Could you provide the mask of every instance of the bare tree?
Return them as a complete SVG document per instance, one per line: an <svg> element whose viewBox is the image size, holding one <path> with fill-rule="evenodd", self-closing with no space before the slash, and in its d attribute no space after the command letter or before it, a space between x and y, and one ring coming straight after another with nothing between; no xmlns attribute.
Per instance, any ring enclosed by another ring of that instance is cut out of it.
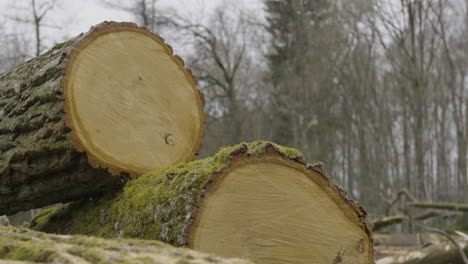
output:
<svg viewBox="0 0 468 264"><path fill-rule="evenodd" d="M52 10L53 10L56 5L56 0L50 0L40 1L39 4L35 0L31 0L27 8L30 9L31 16L22 16L18 15L14 16L7 16L12 20L20 23L32 25L34 26L35 44L35 51L34 55L38 57L44 48L42 43L43 37L41 34L42 29L44 26L57 28L57 25L47 24L43 22L47 14Z"/></svg>
<svg viewBox="0 0 468 264"><path fill-rule="evenodd" d="M56 0L42 2L41 5L36 5L36 1L35 0L31 0L31 6L33 14L33 23L35 28L36 46L36 56L39 56L42 50L41 39L41 32L40 32L43 20L47 13L53 9L56 2Z"/></svg>
<svg viewBox="0 0 468 264"><path fill-rule="evenodd" d="M267 1L268 23L272 41L271 49L276 52L270 53L268 58L276 67L270 65L271 97L275 106L271 110L274 122L275 140L281 143L301 148L310 159L320 159L331 165L331 171L350 192L376 214L383 213L380 205L391 196L393 188L405 187L412 190L421 199L459 199L466 191L467 127L466 44L465 35L462 31L466 30L465 8L460 8L460 0L456 4L440 0L423 1L415 0L336 1L331 4L318 1Z"/></svg>
<svg viewBox="0 0 468 264"><path fill-rule="evenodd" d="M2 51L0 54L0 73L20 63L25 61L28 56L28 46L27 39L22 35L16 32L8 32L0 26L0 48Z"/></svg>
<svg viewBox="0 0 468 264"><path fill-rule="evenodd" d="M133 14L136 19L138 24L148 27L152 32L158 31L158 32L162 29L160 28L170 25L172 21L173 10L160 8L158 4L158 0L140 0L132 1L128 3L121 1L117 1L101 0L106 6Z"/></svg>
<svg viewBox="0 0 468 264"><path fill-rule="evenodd" d="M246 139L246 132L245 122L250 110L254 108L253 103L257 93L254 89L260 78L258 69L255 65L256 45L253 40L257 28L251 13L230 4L229 8L221 7L216 8L209 20L209 26L191 21L187 19L180 19L175 23L177 28L192 38L191 44L193 49L192 54L188 56L188 63L195 72L200 82L201 88L207 98L207 109L209 116L208 140L212 150L217 148L221 145L234 144Z"/></svg>

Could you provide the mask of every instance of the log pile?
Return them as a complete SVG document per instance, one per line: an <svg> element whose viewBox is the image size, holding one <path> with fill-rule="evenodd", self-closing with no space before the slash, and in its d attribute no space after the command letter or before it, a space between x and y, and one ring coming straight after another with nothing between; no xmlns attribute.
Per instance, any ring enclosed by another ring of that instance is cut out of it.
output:
<svg viewBox="0 0 468 264"><path fill-rule="evenodd" d="M32 255L43 250L41 241L52 248L45 261L87 258L66 250L75 247L74 240L99 241L98 249L85 260L92 263L118 258L107 243L117 243L112 238L157 240L179 247L185 247L220 256L247 258L259 264L288 263L374 263L371 228L365 219L367 212L354 201L347 199L345 191L333 183L320 164L308 165L299 151L263 141L244 143L223 149L212 157L191 162L200 148L204 129L203 97L196 87L196 79L161 38L145 29L129 23L105 22L35 58L0 75L0 215L57 203L75 201L62 207L44 210L31 221L29 228L39 231L71 235L84 235L109 239L53 236L16 229L1 229L3 233L14 239L12 246L0 238L0 258L14 259L18 251ZM146 241L150 247L126 254L135 258L146 257L164 263L205 263L196 257L193 262L154 256L148 253L155 242ZM36 239L24 242L21 232ZM141 243L117 240L126 245Z"/></svg>
<svg viewBox="0 0 468 264"><path fill-rule="evenodd" d="M443 236L445 240L436 240L423 238L426 233L408 234L409 237L417 238L417 245L405 245L402 241L409 242L411 240L401 234L393 236L400 237L401 240L399 245L393 245L387 242L377 240L375 249L376 253L377 264L400 264L421 263L428 264L453 263L468 264L468 259L466 256L468 249L467 236L462 232L455 230L455 237L462 236L458 239L454 239L450 234L438 229L428 227L421 223L425 220L438 217L443 218L449 218L460 215L467 210L468 205L455 203L420 201L407 190L403 189L395 193L394 197L387 212L396 211L397 214L374 219L370 221L374 232L384 231L386 227L392 226L397 224L408 223L410 233L414 230L413 226L419 228L420 230L432 232ZM422 212L414 213L410 208L427 209ZM401 203L399 208L391 209L399 202Z"/></svg>
<svg viewBox="0 0 468 264"><path fill-rule="evenodd" d="M404 189L397 191L394 199L390 204L389 213L396 203L401 201L404 196L409 202L404 203L402 207L397 210L398 214L394 215L377 218L371 220L373 231L380 231L386 227L407 222L412 226L415 221L422 221L436 217L450 217L457 216L464 212L468 212L468 204L452 203L421 201L417 200L408 190ZM429 209L426 212L413 215L409 213L409 208Z"/></svg>
<svg viewBox="0 0 468 264"><path fill-rule="evenodd" d="M424 248L416 249L405 250L401 248L396 249L392 252L391 256L387 256L380 259L375 264L411 264L415 263L428 264L444 264L448 263L457 264L465 264L463 257L457 249L452 243L446 242L433 245ZM468 241L457 240L458 245L462 248L466 255L468 255Z"/></svg>

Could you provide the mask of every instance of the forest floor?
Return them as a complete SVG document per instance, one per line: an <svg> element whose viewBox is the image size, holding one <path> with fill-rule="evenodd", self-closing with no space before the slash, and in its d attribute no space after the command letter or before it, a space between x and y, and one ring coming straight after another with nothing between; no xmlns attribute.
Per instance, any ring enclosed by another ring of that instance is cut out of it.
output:
<svg viewBox="0 0 468 264"><path fill-rule="evenodd" d="M429 233L421 233L409 234L400 233L396 234L374 234L374 247L376 264L384 264L405 263L409 260L414 259L424 259L431 255L434 256L443 254L446 255L452 255L457 261L461 258L453 245L444 237L437 234ZM466 252L468 249L467 247L468 241L461 237L453 237Z"/></svg>

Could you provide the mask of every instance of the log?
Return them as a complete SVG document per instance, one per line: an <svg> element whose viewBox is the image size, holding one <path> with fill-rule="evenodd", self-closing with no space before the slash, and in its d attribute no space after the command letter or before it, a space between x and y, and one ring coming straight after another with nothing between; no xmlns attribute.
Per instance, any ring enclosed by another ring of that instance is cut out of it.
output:
<svg viewBox="0 0 468 264"><path fill-rule="evenodd" d="M438 202L420 201L406 189L402 189L395 194L396 198L392 201L389 209L399 201L400 201L402 196L405 196L409 201L406 206L418 208L433 209L449 210L454 211L468 212L468 204L455 203L447 202Z"/></svg>
<svg viewBox="0 0 468 264"><path fill-rule="evenodd" d="M452 203L448 203L428 202L412 202L407 204L408 206L412 207L430 209L438 209L456 211L468 212L468 204Z"/></svg>
<svg viewBox="0 0 468 264"><path fill-rule="evenodd" d="M136 238L160 240L176 246L187 246L193 249L226 257L246 257L258 264L275 263L373 263L373 247L370 227L365 219L366 211L355 202L347 199L344 190L332 183L320 164L307 165L298 151L267 142L259 141L248 144L244 143L223 149L213 157L167 168L158 172L150 173L129 182L120 193L109 193L101 198L73 203L61 208L50 209L41 213L32 220L30 228L41 231L65 234L82 234L110 238Z"/></svg>
<svg viewBox="0 0 468 264"><path fill-rule="evenodd" d="M390 216L379 218L373 219L371 222L372 226L372 230L375 232L380 231L384 228L388 226L393 226L391 225L399 224L405 221L423 221L435 217L450 217L457 216L457 213L448 213L444 211L438 210L430 210L415 216L411 217L407 215L400 215Z"/></svg>
<svg viewBox="0 0 468 264"><path fill-rule="evenodd" d="M379 231L388 226L393 226L391 225L399 224L409 219L409 217L404 215L398 215L394 216L390 216L374 219L375 220L371 221L372 227L372 229L374 232Z"/></svg>
<svg viewBox="0 0 468 264"><path fill-rule="evenodd" d="M22 228L4 227L0 227L0 263L63 263L76 264L99 263L143 263L188 264L209 264L213 263L224 264L253 264L249 261L240 259L225 259L187 249L175 248L157 241L151 241L132 239L121 239L117 240L80 236L56 235L37 232Z"/></svg>
<svg viewBox="0 0 468 264"><path fill-rule="evenodd" d="M196 89L196 80L190 70L186 69L181 58L172 54L172 50L163 39L144 28L131 23L105 22L93 27L90 31L55 46L51 50L8 71L0 74L0 215L62 202L86 198L118 184L129 177L136 177L148 172L181 162L192 161L201 146L201 139L204 133L205 116L202 110L204 103L202 94Z"/></svg>
<svg viewBox="0 0 468 264"><path fill-rule="evenodd" d="M448 242L434 245L421 249L415 249L404 251L400 248L399 251L400 254L393 256L388 256L380 259L376 261L376 264L412 264L416 263L425 264L464 264L462 257L455 246ZM468 241L457 241L458 245L462 248L466 255L468 253Z"/></svg>

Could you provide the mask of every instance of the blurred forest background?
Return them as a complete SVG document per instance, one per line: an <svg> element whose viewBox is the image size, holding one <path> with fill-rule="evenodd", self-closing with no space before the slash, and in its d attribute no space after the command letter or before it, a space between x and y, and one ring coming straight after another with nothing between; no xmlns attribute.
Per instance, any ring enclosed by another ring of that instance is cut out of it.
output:
<svg viewBox="0 0 468 264"><path fill-rule="evenodd" d="M186 61L199 78L199 85L206 98L206 111L209 116L202 157L213 154L219 147L260 139L269 140L302 150L308 161L322 160L329 175L375 216L386 215L396 191L406 189L422 201L468 203L468 0L257 0L255 5L232 1L215 1L208 3L209 11L190 10L182 1L173 1L169 4L154 0L114 1L96 0L81 9L66 12L69 1L37 0L1 0L0 35L0 72L44 52L55 44L74 36L68 30L77 19L63 14L87 12L93 6L115 11L114 20L132 20L163 36Z"/></svg>

